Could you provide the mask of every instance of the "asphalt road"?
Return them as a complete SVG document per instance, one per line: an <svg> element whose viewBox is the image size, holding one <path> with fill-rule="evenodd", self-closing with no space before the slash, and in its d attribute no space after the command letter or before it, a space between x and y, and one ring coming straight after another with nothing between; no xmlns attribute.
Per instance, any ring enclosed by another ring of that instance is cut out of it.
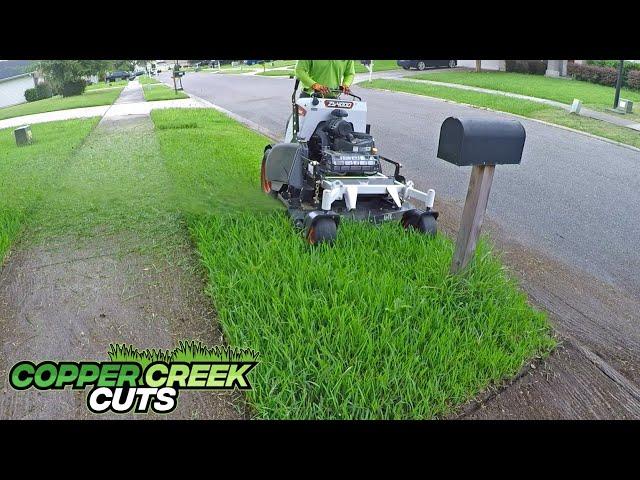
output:
<svg viewBox="0 0 640 480"><path fill-rule="evenodd" d="M496 223L516 241L541 251L562 262L578 268L611 285L625 289L632 295L640 296L640 152L534 121L521 120L528 134L521 165L497 167L488 208L488 218ZM369 119L377 145L384 155L402 162L405 166L404 174L422 188L436 188L436 206L439 198L463 204L471 167L455 167L436 157L440 125L447 116L495 117L499 114L418 96L370 90L356 87L354 91L368 101ZM282 137L289 113L293 81L287 78L189 73L182 79L185 90L255 122Z"/></svg>

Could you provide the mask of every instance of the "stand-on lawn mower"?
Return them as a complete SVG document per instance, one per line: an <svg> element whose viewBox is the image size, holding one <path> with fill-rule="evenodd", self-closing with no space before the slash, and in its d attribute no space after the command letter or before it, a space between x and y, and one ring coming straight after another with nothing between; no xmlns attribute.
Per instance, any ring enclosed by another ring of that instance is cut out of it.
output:
<svg viewBox="0 0 640 480"><path fill-rule="evenodd" d="M429 235L436 235L438 213L432 210L436 191L429 189L426 193L413 188L413 182L406 180L400 173L401 164L379 155L366 120L367 107L360 97L349 93L353 101L339 100L341 91L332 91L339 98L327 98L315 93L309 97L295 98L300 81L296 80L292 98L292 115L287 125L284 142L265 147L261 171L261 184L264 192L280 199L286 206L295 226L304 229L305 238L312 244L326 242L331 243L336 237L341 217L378 223L385 221L399 220L404 228L412 228ZM383 174L381 160L396 167L392 177ZM425 205L421 210L411 203L412 198Z"/></svg>

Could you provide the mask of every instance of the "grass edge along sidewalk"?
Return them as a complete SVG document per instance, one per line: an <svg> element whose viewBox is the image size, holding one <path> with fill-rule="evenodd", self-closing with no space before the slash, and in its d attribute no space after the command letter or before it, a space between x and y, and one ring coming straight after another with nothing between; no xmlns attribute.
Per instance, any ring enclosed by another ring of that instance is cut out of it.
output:
<svg viewBox="0 0 640 480"><path fill-rule="evenodd" d="M12 128L0 130L0 197L2 201L0 208L0 269L13 243L39 203L45 199L53 179L58 177L71 157L99 122L99 116L94 118L59 121L32 125L34 144L24 147L16 147Z"/></svg>
<svg viewBox="0 0 640 480"><path fill-rule="evenodd" d="M429 418L447 415L491 385L515 375L530 358L547 354L555 345L545 314L533 308L483 240L474 264L467 275L456 277L447 274L454 243L441 234L433 240L390 223L380 226L344 221L335 247L310 248L291 225L278 202L262 194L259 187L260 158L267 139L214 110L165 110L151 112L167 169L174 180L184 214L208 277L208 290L229 344L259 350L262 362L254 371L252 391L246 393L259 418L333 419L358 418Z"/></svg>
<svg viewBox="0 0 640 480"><path fill-rule="evenodd" d="M146 101L151 101L172 100L190 98L187 94L182 91L176 91L170 86L160 83L151 83L147 84L143 84L143 94Z"/></svg>
<svg viewBox="0 0 640 480"><path fill-rule="evenodd" d="M569 128L635 147L640 149L640 135L634 130L587 117L573 115L562 109L539 103L505 96L459 89L453 87L391 79L376 79L371 82L361 82L359 86L369 88L413 94L442 99L458 103L505 112Z"/></svg>

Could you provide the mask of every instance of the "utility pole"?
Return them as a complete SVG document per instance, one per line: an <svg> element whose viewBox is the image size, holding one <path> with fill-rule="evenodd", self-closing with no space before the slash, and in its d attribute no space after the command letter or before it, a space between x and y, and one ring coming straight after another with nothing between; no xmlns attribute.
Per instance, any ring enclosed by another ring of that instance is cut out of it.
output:
<svg viewBox="0 0 640 480"><path fill-rule="evenodd" d="M618 108L619 101L620 95L620 91L621 89L623 76L624 60L620 60L619 63L617 80L616 84L616 88L613 107L614 109Z"/></svg>

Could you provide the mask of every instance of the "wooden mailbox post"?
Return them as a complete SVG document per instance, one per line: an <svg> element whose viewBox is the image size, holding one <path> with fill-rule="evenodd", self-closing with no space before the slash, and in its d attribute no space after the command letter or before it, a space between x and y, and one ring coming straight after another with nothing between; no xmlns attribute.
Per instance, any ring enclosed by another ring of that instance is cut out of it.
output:
<svg viewBox="0 0 640 480"><path fill-rule="evenodd" d="M487 205L496 164L520 164L526 134L524 128L520 122L514 120L500 119L468 118L461 119L449 116L442 124L439 138L438 157L457 166L473 166L460 227L457 238L455 251L450 269L451 273L456 273L464 269L473 257Z"/></svg>

